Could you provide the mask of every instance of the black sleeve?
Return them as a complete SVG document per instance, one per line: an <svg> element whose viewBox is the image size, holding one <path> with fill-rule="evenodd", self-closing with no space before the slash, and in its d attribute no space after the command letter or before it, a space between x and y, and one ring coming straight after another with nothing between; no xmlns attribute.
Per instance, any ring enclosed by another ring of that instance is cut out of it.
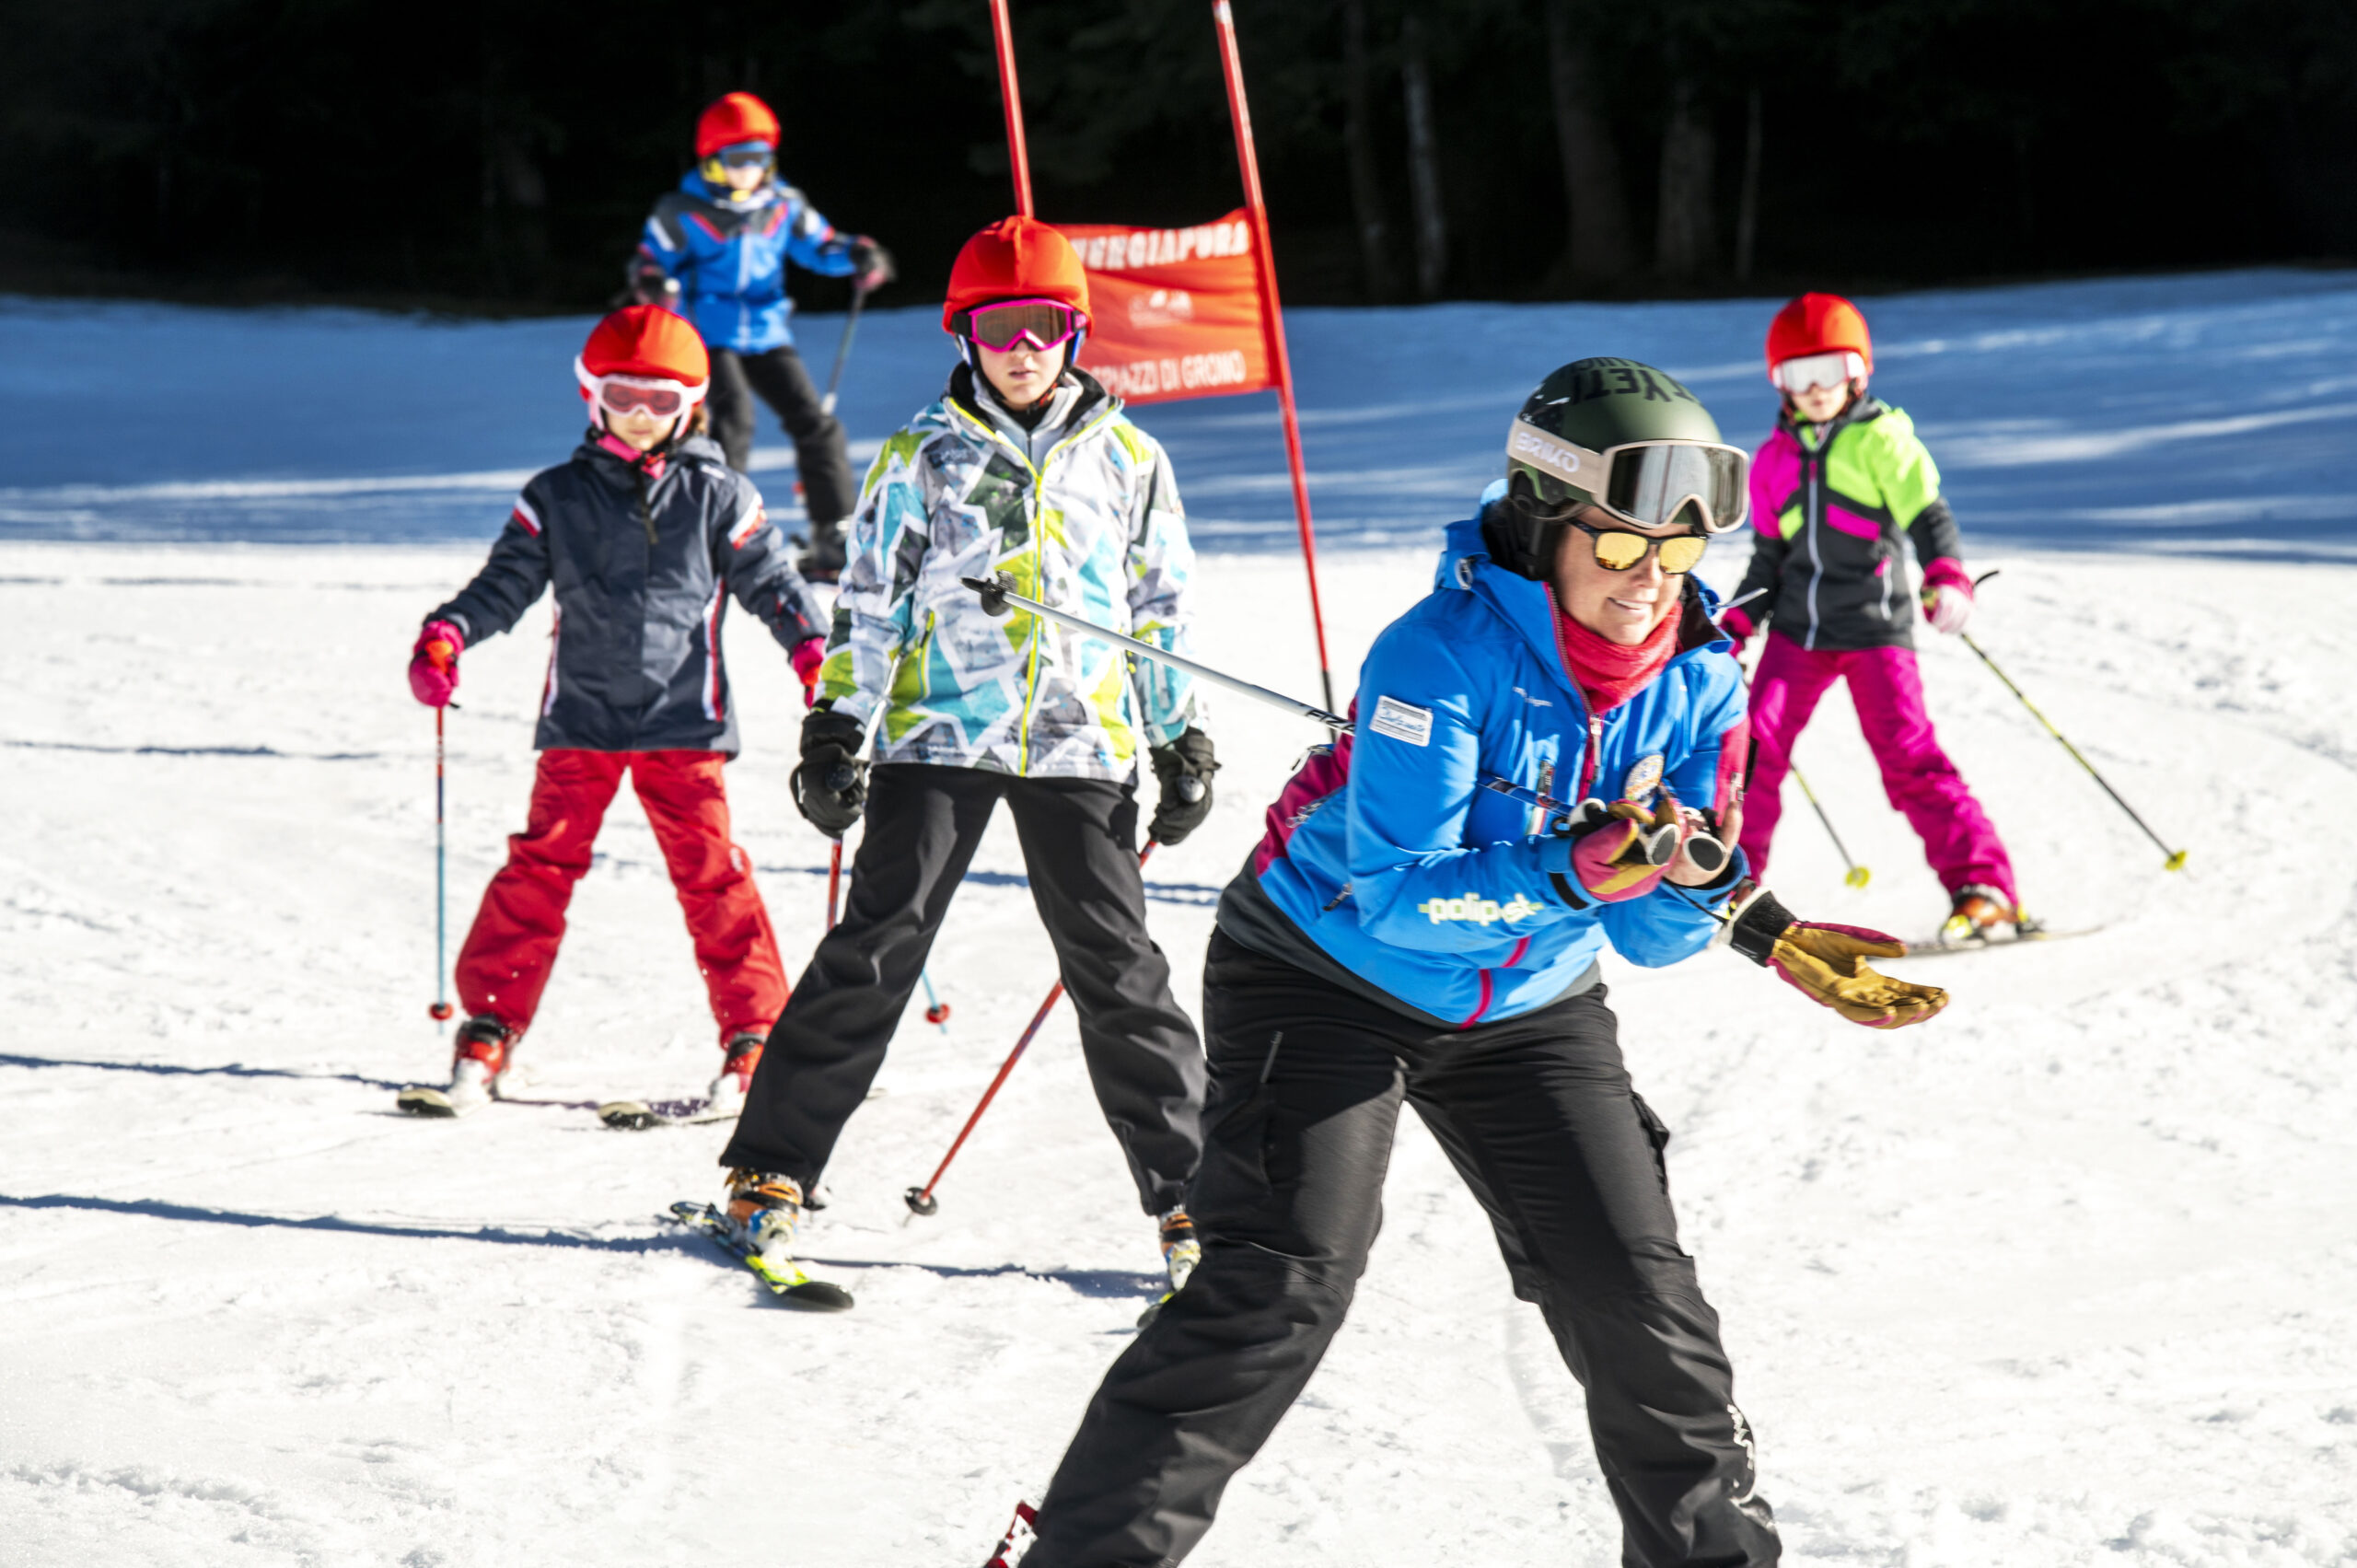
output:
<svg viewBox="0 0 2357 1568"><path fill-rule="evenodd" d="M759 492L750 481L732 474L734 493L723 501L724 516L715 543L720 573L738 603L765 624L781 645L789 650L808 638L826 635L830 617L795 567L784 532L769 520Z"/></svg>
<svg viewBox="0 0 2357 1568"><path fill-rule="evenodd" d="M1754 529L1752 535L1753 549L1747 570L1729 601L1742 601L1738 606L1755 627L1766 624L1776 599L1781 575L1790 547L1783 536ZM1745 595L1757 595L1747 600Z"/></svg>
<svg viewBox="0 0 2357 1568"><path fill-rule="evenodd" d="M470 646L511 629L550 584L550 564L543 524L533 519L544 517L548 509L528 486L495 542L484 566L459 595L432 612L426 619L448 619L459 626Z"/></svg>
<svg viewBox="0 0 2357 1568"><path fill-rule="evenodd" d="M1961 559L1960 533L1952 511L1944 496L1928 504L1908 527L1918 562L1924 564L1940 558Z"/></svg>

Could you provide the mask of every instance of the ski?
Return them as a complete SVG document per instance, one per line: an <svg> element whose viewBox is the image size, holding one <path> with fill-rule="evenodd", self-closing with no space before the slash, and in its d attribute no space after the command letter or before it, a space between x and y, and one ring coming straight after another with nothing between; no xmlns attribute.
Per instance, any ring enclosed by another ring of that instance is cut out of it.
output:
<svg viewBox="0 0 2357 1568"><path fill-rule="evenodd" d="M398 1109L404 1114L426 1118L448 1119L467 1115L492 1102L488 1099L463 1103L454 1100L446 1089L428 1086L412 1086L398 1091L396 1101Z"/></svg>
<svg viewBox="0 0 2357 1568"><path fill-rule="evenodd" d="M1907 942L1907 958L1911 959L1987 951L2096 935L2107 928L2104 925L2061 930L2039 928L2008 936L1975 938L1951 942L1939 935Z"/></svg>
<svg viewBox="0 0 2357 1568"><path fill-rule="evenodd" d="M1026 1555L1036 1538L1036 1504L1027 1501L1018 1504L1013 1520L983 1568L1015 1568Z"/></svg>
<svg viewBox="0 0 2357 1568"><path fill-rule="evenodd" d="M596 1109L600 1121L610 1130L643 1131L659 1128L699 1125L734 1120L738 1113L736 1108L715 1109L709 1096L673 1100L617 1099L599 1104Z"/></svg>
<svg viewBox="0 0 2357 1568"><path fill-rule="evenodd" d="M799 1307L819 1311L846 1311L855 1304L850 1293L840 1285L808 1277L794 1263L777 1265L745 1249L728 1235L722 1213L712 1204L683 1201L673 1204L665 1218L705 1236L731 1256L745 1263L774 1295Z"/></svg>

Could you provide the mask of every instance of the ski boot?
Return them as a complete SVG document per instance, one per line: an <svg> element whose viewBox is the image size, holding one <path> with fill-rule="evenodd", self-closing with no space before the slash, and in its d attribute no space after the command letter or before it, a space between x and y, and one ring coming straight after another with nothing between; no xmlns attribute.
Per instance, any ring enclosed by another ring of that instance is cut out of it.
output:
<svg viewBox="0 0 2357 1568"><path fill-rule="evenodd" d="M806 579L814 583L834 584L839 581L847 561L843 524L838 521L825 525L812 524L807 548L797 562L797 569Z"/></svg>
<svg viewBox="0 0 2357 1568"><path fill-rule="evenodd" d="M1015 1568L1028 1553L1035 1539L1036 1507L1030 1502L1018 1503L1013 1521L982 1568Z"/></svg>
<svg viewBox="0 0 2357 1568"><path fill-rule="evenodd" d="M1954 947L1986 945L1994 941L2012 939L2033 927L2020 910L2009 901L2002 889L1985 884L1967 884L1954 893L1951 913L1942 929L1940 939L1942 946Z"/></svg>
<svg viewBox="0 0 2357 1568"><path fill-rule="evenodd" d="M410 1114L432 1117L458 1117L470 1114L498 1098L501 1086L512 1069L515 1046L521 1034L490 1015L475 1015L460 1027L457 1036L451 1079L446 1089L424 1086L404 1089L397 1098L399 1109Z"/></svg>
<svg viewBox="0 0 2357 1568"><path fill-rule="evenodd" d="M721 1215L729 1238L764 1264L792 1272L792 1247L798 1222L804 1208L804 1194L797 1181L784 1176L737 1167L728 1173L728 1199Z"/></svg>
<svg viewBox="0 0 2357 1568"><path fill-rule="evenodd" d="M1183 1206L1175 1207L1160 1217L1159 1240L1171 1293L1180 1290L1202 1260L1202 1246L1190 1218Z"/></svg>
<svg viewBox="0 0 2357 1568"><path fill-rule="evenodd" d="M766 1041L766 1032L743 1031L732 1036L724 1046L725 1059L719 1074L713 1080L707 1094L708 1104L702 1115L712 1119L737 1114L741 1110Z"/></svg>

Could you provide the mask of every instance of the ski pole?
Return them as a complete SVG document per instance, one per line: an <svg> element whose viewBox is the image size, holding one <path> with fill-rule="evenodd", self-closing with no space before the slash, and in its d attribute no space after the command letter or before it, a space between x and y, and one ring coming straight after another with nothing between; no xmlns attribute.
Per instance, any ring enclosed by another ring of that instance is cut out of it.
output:
<svg viewBox="0 0 2357 1568"><path fill-rule="evenodd" d="M837 405L838 390L853 342L866 290L854 284L852 300L821 406L823 413L832 414Z"/></svg>
<svg viewBox="0 0 2357 1568"><path fill-rule="evenodd" d="M903 1198L913 1215L929 1217L937 1212L938 1204L933 1191L1064 992L1064 983L1059 978L1020 1036L929 1180L921 1187L911 1187ZM1150 839L1138 856L1142 867L1157 845Z"/></svg>
<svg viewBox="0 0 2357 1568"><path fill-rule="evenodd" d="M436 916L435 1000L430 1005L429 1014L437 1023L437 1034L444 1032L442 1026L454 1016L455 1008L447 996L447 840L445 797L446 752L445 748L445 722L447 704L435 708L435 841ZM427 657L438 668L447 668L453 655L449 644L438 640L427 646Z"/></svg>
<svg viewBox="0 0 2357 1568"><path fill-rule="evenodd" d="M928 1004L925 1015L926 1020L938 1026L945 1035L948 1033L946 1024L951 1013L950 1007L939 1001L928 970L921 970L921 978L927 996Z"/></svg>
<svg viewBox="0 0 2357 1568"><path fill-rule="evenodd" d="M2188 851L2171 848L2119 794L2085 757L2032 702L1968 633L1958 632L1961 641L1990 668L1992 673L2154 843L2165 854L2164 868L2174 873L2186 865ZM1974 580L1975 589L1998 573L1993 570Z"/></svg>
<svg viewBox="0 0 2357 1568"><path fill-rule="evenodd" d="M826 930L831 932L838 922L839 898L842 872L842 845L838 838L831 846L827 898Z"/></svg>
<svg viewBox="0 0 2357 1568"><path fill-rule="evenodd" d="M1802 791L1845 863L1844 886L1864 889L1870 881L1871 871L1852 858L1840 839L1829 815L1797 767L1788 763L1787 772Z"/></svg>
<svg viewBox="0 0 2357 1568"><path fill-rule="evenodd" d="M959 579L981 598L986 612L997 616L1009 605L1123 648L1139 656L1183 670L1214 684L1322 724L1339 734L1354 734L1354 726L1348 718L1230 675L1192 659L1046 605L1013 590L1004 575L993 582L969 577ZM1582 808L1493 773L1479 774L1476 785L1538 809L1550 819L1576 819ZM1724 860L1705 865L1704 857L1725 850L1713 835L1697 832L1685 842L1705 870L1715 870ZM1664 829L1660 837L1646 840L1646 855L1653 865L1664 863L1654 856L1676 850L1676 835Z"/></svg>

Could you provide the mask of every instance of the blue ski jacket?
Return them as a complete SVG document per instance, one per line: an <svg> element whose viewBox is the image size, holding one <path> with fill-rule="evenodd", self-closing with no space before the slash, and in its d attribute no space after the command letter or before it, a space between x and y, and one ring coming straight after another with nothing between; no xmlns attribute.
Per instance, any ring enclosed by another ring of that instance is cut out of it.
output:
<svg viewBox="0 0 2357 1568"><path fill-rule="evenodd" d="M1667 885L1625 902L1598 903L1580 897L1548 868L1552 838L1537 810L1479 785L1491 773L1564 800L1647 798L1662 785L1689 806L1726 806L1748 758L1747 703L1739 668L1709 615L1714 598L1696 582L1683 613L1678 649L1652 683L1608 713L1593 715L1562 662L1549 587L1496 566L1483 546L1478 516L1449 526L1434 592L1379 635L1360 673L1355 736L1311 758L1269 811L1269 831L1245 869L1270 901L1328 957L1362 981L1425 1014L1463 1028L1533 1011L1572 991L1608 944L1628 960L1652 968L1676 963L1705 947L1719 926L1712 912L1742 880L1741 859L1713 891Z"/></svg>
<svg viewBox="0 0 2357 1568"><path fill-rule="evenodd" d="M680 285L680 312L694 325L708 346L749 354L791 344L792 302L785 292L786 261L825 276L847 276L854 271L851 237L838 233L796 188L773 180L738 200L736 192L713 185L691 169L677 191L662 196L647 220L639 250L642 258Z"/></svg>

